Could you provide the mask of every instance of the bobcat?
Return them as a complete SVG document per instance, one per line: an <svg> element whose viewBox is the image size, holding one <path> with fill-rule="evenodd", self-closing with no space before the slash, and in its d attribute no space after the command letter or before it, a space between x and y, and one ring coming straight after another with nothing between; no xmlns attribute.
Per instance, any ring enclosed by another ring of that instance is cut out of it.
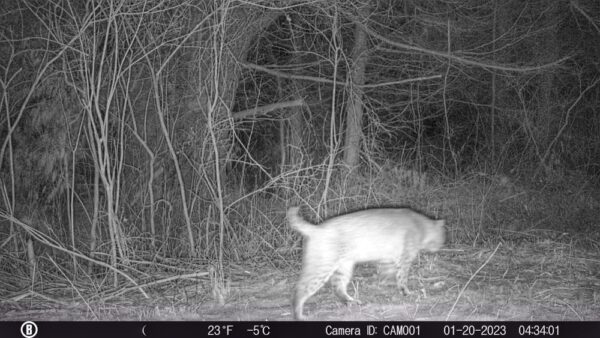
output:
<svg viewBox="0 0 600 338"><path fill-rule="evenodd" d="M388 272L395 272L397 286L406 295L410 293L406 285L409 267L420 250L435 252L442 247L445 239L444 220L433 220L413 210L404 208L370 209L351 213L331 218L316 226L306 221L298 214L300 207L292 207L286 212L289 225L304 236L303 268L293 299L294 319L303 320L303 304L330 279L337 298L346 303L361 303L360 301L349 296L346 290L356 263L375 261Z"/></svg>

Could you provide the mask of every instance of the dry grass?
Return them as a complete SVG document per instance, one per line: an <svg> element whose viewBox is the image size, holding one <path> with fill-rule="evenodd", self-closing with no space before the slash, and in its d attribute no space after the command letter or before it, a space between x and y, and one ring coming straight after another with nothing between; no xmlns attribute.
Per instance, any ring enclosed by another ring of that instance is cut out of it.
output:
<svg viewBox="0 0 600 338"><path fill-rule="evenodd" d="M427 178L426 184L390 183L396 173L387 168L376 175L337 179L326 209L305 199L306 209L332 214L375 205L410 205L431 215L447 218L448 246L438 254L423 256L413 269L408 286L417 291L406 299L397 295L393 287L378 284L365 268L359 269L353 284L354 290L368 304L363 307L347 309L340 307L330 293L321 291L314 301L332 305L319 314L322 318L373 319L570 319L581 320L598 319L600 304L600 243L592 215L599 211L592 195L580 190L577 198L569 198L570 190L535 190L512 183L505 177L476 176L460 181L445 183L439 178ZM3 268L0 272L2 307L17 320L24 312L16 310L23 307L41 316L57 319L58 314L41 310L47 308L59 308L61 313L85 308L87 313L82 319L119 319L130 309L127 319L203 318L244 319L289 319L289 293L299 270L300 240L287 227L283 219L286 206L302 203L287 195L270 194L268 198L257 194L243 201L230 214L224 274L219 275L217 266L207 261L163 257L151 251L137 251L138 257L119 267L136 281L137 287L123 279L115 288L102 270L90 275L84 265L73 272L67 259L59 261L51 250L40 256L33 283L29 275L28 265L19 252L13 256L2 255ZM320 196L319 186L305 186L306 196ZM150 296L147 300L137 291L141 288ZM246 308L257 315L242 315Z"/></svg>

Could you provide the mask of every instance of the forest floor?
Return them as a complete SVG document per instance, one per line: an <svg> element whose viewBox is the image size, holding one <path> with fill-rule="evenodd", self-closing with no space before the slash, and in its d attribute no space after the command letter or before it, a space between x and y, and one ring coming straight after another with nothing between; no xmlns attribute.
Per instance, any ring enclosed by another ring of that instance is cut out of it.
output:
<svg viewBox="0 0 600 338"><path fill-rule="evenodd" d="M363 305L346 306L338 302L329 286L324 287L306 303L304 311L308 320L404 321L455 320L461 321L600 320L600 254L587 251L574 244L577 240L565 236L552 240L521 235L518 240L490 242L484 247L450 246L434 254L422 254L412 267L408 284L412 295L402 296L393 282L379 281L375 266L366 265L358 266L349 287L349 294L361 300ZM121 320L276 321L292 321L290 301L293 287L300 271L300 262L285 262L279 267L272 262L261 264L229 265L225 286L217 290L206 273L203 277L181 280L146 288L149 299L134 289L117 297L102 300L98 295L87 296L66 284L46 284L44 293L24 291L10 294L0 289L0 320L16 321L35 320Z"/></svg>

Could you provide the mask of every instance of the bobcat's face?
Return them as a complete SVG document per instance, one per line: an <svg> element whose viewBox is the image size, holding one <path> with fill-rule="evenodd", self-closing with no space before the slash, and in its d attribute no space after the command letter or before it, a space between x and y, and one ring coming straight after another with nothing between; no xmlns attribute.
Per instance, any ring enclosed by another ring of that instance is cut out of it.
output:
<svg viewBox="0 0 600 338"><path fill-rule="evenodd" d="M434 253L444 246L445 238L445 228L444 230L445 220L439 220L437 221L433 221L425 233L425 237L423 240L423 245L422 249L426 251Z"/></svg>

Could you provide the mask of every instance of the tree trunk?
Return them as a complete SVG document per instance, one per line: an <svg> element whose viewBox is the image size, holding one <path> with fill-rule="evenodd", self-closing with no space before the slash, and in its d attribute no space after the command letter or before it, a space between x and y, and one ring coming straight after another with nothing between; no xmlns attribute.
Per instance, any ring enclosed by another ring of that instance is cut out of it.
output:
<svg viewBox="0 0 600 338"><path fill-rule="evenodd" d="M350 73L351 81L354 87L348 101L347 111L344 156L344 163L350 168L354 168L359 164L360 156L361 143L363 136L362 132L363 120L363 94L361 86L365 83L365 72L367 60L367 35L360 25L356 23L355 32L355 39L352 54L353 65ZM367 7L361 9L362 18L367 16Z"/></svg>
<svg viewBox="0 0 600 338"><path fill-rule="evenodd" d="M304 132L307 127L303 115L303 107L290 107L291 113L287 125L287 130L286 149L287 159L282 158L282 165L288 165L294 168L298 167L301 165L304 146ZM303 47L302 33L296 31L294 26L289 22L289 26L292 44L294 53L292 57L291 64L301 64L303 61L301 57L304 54L300 53ZM294 79L291 84L292 90L300 97L305 96L303 92L304 88L302 81Z"/></svg>

